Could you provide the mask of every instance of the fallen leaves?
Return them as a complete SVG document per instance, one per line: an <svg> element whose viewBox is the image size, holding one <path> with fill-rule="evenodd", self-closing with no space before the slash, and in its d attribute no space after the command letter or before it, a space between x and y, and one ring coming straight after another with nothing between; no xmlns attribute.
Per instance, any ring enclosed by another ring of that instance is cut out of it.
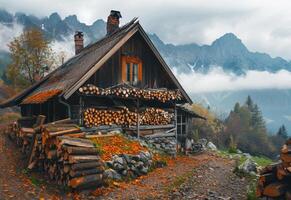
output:
<svg viewBox="0 0 291 200"><path fill-rule="evenodd" d="M130 140L125 137L121 135L113 135L115 136L107 137L93 138L92 140L100 150L101 152L101 158L106 161L107 161L111 159L113 155L122 154L131 154L135 155L137 154L141 151L143 151L147 150L145 147L141 146L141 144L137 141Z"/></svg>

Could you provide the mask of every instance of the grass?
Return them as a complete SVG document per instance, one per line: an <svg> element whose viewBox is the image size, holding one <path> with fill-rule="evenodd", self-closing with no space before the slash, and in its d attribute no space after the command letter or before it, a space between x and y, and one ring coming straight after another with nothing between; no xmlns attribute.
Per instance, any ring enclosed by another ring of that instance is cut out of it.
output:
<svg viewBox="0 0 291 200"><path fill-rule="evenodd" d="M5 123L12 122L10 121L15 121L20 118L20 114L18 113L13 112L10 112L6 113L0 116L0 124Z"/></svg>
<svg viewBox="0 0 291 200"><path fill-rule="evenodd" d="M249 179L249 184L247 192L247 200L258 200L258 198L256 196L256 185L257 181L256 177L249 175L245 174L241 174L241 172L240 171L238 175L241 175ZM252 158L260 167L264 167L274 162L271 159L264 156L252 156ZM227 158L228 157L231 155L234 156L238 155L237 153L233 153L225 150L221 150L217 152L219 156ZM237 167L247 160L247 157L242 155L241 155L238 160Z"/></svg>
<svg viewBox="0 0 291 200"><path fill-rule="evenodd" d="M252 158L259 166L263 167L268 165L274 162L271 159L264 156L252 156ZM239 165L246 161L247 159L247 157L240 154L235 153L231 153L228 151L224 150L220 150L217 152L219 156L226 158L228 158L231 154L234 158L237 155L241 155L239 161Z"/></svg>

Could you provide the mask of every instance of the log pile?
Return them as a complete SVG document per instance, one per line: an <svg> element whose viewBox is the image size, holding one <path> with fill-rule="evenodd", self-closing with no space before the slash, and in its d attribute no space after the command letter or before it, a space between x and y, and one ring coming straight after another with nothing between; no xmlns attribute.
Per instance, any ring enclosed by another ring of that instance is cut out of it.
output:
<svg viewBox="0 0 291 200"><path fill-rule="evenodd" d="M30 128L28 129L34 131L31 137L29 147L29 151L25 152L28 158L28 168L31 169L35 168L43 170L48 177L56 182L60 185L68 186L74 189L81 189L93 186L100 186L103 182L103 178L104 166L103 162L99 156L99 152L98 150L90 139L85 139L85 134L70 120L63 120L43 125L34 129ZM15 124L10 126L8 133L10 138L17 142L17 141L24 141L24 137L22 131ZM22 143L22 149L24 144Z"/></svg>
<svg viewBox="0 0 291 200"><path fill-rule="evenodd" d="M84 123L86 127L89 127L105 125L113 125L113 124L117 125L126 126L127 127L136 125L137 123L138 114L135 112L129 111L129 109L128 108L124 108L117 110L108 110L92 108L89 108L85 110L83 115L84 119ZM140 125L163 125L170 124L173 117L173 114L170 113L164 110L156 108L146 108L145 110L139 113L140 117L139 116L140 122L139 120Z"/></svg>
<svg viewBox="0 0 291 200"><path fill-rule="evenodd" d="M280 162L270 165L267 166L260 171L260 175L258 180L257 189L257 196L260 197L276 198L285 199L291 199L291 139L290 139L286 141L281 150L280 157Z"/></svg>
<svg viewBox="0 0 291 200"><path fill-rule="evenodd" d="M114 96L124 98L137 98L147 100L155 100L160 101L164 103L170 101L178 101L182 100L182 96L179 90L156 89L142 89L134 87L124 84L111 87L103 89L91 84L89 84L79 88L79 92L82 94L88 95L105 96Z"/></svg>

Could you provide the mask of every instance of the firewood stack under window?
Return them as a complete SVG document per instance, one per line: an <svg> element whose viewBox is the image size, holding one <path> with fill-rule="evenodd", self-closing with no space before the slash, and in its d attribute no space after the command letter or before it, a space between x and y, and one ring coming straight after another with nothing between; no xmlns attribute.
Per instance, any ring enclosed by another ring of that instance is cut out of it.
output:
<svg viewBox="0 0 291 200"><path fill-rule="evenodd" d="M129 109L128 108L124 108L119 110L102 110L94 108L89 108L84 111L84 123L86 127L90 127L104 125L112 125L114 124L128 127L129 126L133 126L137 124L137 113L135 112L129 111ZM173 114L161 109L157 108L146 108L145 111L140 112L140 125L165 125L170 124L173 117Z"/></svg>
<svg viewBox="0 0 291 200"><path fill-rule="evenodd" d="M155 100L160 101L164 103L170 101L178 101L182 99L182 96L179 90L156 89L142 89L126 85L125 84L119 85L112 87L103 89L91 84L89 84L79 88L79 92L82 94L88 95L105 96L114 96L124 98L136 98L148 100Z"/></svg>
<svg viewBox="0 0 291 200"><path fill-rule="evenodd" d="M285 199L291 199L291 139L290 140L289 138L283 146L280 153L280 162L273 164L267 166L260 171L260 175L258 180L257 189L257 196L259 197L263 197Z"/></svg>

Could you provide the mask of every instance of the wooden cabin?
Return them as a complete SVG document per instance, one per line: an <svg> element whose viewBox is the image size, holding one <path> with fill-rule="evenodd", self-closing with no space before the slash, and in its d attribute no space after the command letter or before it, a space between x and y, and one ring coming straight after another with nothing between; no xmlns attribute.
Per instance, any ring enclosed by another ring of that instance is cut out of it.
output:
<svg viewBox="0 0 291 200"><path fill-rule="evenodd" d="M68 118L76 119L82 125L84 125L84 111L89 108L106 109L121 107L135 108L137 110L151 107L163 109L173 113L173 119L169 125L165 126L169 129L174 128L179 135L185 135L188 131L188 125L193 117L201 117L196 114L188 111L179 105L187 103L192 104L191 100L157 50L136 18L119 28L120 11L111 11L107 21L107 35L103 38L93 44L83 47L83 35L80 31L75 33L75 49L76 55L52 72L17 96L1 104L2 108L15 105L20 106L22 116L45 115L47 122ZM126 85L137 89L146 90L175 91L179 92L181 98L168 100L163 102L156 99L145 99L140 97L124 98L114 95L93 95L83 94L79 92L80 88L85 87L89 84L93 85L99 88L108 88L120 85ZM137 123L138 131L142 131L143 127ZM155 127L150 130L154 133Z"/></svg>

